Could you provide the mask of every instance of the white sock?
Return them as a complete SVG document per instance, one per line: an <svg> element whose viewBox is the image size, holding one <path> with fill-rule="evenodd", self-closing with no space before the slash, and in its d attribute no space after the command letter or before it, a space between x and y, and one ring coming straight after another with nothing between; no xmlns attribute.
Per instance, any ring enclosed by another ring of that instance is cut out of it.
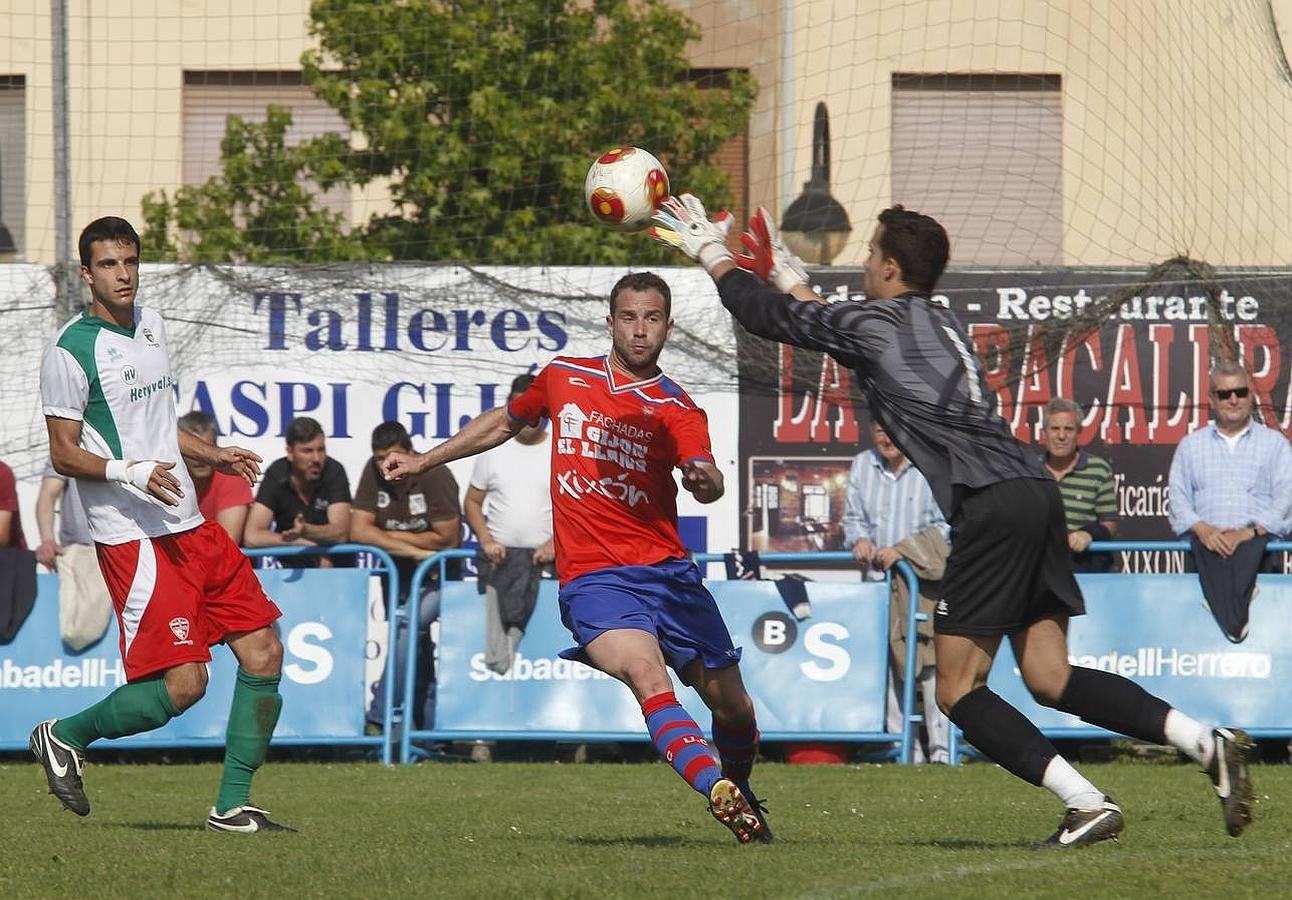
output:
<svg viewBox="0 0 1292 900"><path fill-rule="evenodd" d="M1056 755L1052 758L1043 775L1042 786L1054 793L1064 804L1065 808L1086 810L1099 808L1103 803L1105 795L1086 779L1061 756Z"/></svg>
<svg viewBox="0 0 1292 900"><path fill-rule="evenodd" d="M1177 710L1173 708L1168 711L1165 722L1164 731L1168 742L1197 762L1205 769L1209 766L1214 754L1214 747L1211 738L1211 729Z"/></svg>

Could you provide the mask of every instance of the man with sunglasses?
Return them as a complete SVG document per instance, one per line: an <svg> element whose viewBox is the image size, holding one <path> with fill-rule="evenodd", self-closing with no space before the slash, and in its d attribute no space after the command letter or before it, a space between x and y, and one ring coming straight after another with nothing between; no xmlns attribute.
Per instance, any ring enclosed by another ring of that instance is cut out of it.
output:
<svg viewBox="0 0 1292 900"><path fill-rule="evenodd" d="M1217 360L1211 372L1210 402L1215 422L1186 436L1177 446L1170 472L1170 523L1175 533L1190 540L1205 598L1219 626L1231 642L1240 642L1247 637L1249 610L1258 571L1271 571L1272 556L1265 551L1266 544L1286 534L1292 521L1292 448L1283 434L1256 421L1252 416L1253 400L1246 371L1238 361Z"/></svg>

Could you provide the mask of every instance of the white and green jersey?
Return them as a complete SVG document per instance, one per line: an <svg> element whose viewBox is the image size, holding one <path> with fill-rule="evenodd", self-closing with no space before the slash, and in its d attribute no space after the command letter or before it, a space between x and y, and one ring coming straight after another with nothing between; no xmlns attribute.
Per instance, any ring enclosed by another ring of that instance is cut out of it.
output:
<svg viewBox="0 0 1292 900"><path fill-rule="evenodd" d="M40 374L43 415L82 421L80 447L105 459L175 461L171 473L179 482L184 495L173 508L128 484L86 479L76 479L92 536L97 543L111 544L181 532L197 527L203 520L197 505L195 488L180 455L172 373L163 320L156 311L135 306L135 327L126 330L106 320L83 313L66 323L45 351Z"/></svg>

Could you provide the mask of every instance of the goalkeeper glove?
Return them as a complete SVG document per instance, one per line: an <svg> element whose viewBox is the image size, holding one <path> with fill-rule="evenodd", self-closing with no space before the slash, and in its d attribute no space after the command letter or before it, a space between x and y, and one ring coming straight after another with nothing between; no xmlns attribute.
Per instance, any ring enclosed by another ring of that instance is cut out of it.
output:
<svg viewBox="0 0 1292 900"><path fill-rule="evenodd" d="M701 201L692 194L685 193L678 197L669 196L662 201L653 218L656 225L649 230L650 237L657 242L675 247L700 264L711 274L716 266L723 261L735 261L725 243L734 220L728 212L723 211L710 220Z"/></svg>
<svg viewBox="0 0 1292 900"><path fill-rule="evenodd" d="M765 208L759 207L749 222L747 231L742 234L742 242L750 253L735 256L735 261L741 268L751 272L783 293L789 294L796 286L809 284L808 275L801 259L789 251L781 239Z"/></svg>

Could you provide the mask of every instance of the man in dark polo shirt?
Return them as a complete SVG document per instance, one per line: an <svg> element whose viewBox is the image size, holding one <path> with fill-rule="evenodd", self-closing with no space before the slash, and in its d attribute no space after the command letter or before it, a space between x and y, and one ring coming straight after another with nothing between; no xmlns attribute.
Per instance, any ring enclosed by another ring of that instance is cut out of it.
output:
<svg viewBox="0 0 1292 900"><path fill-rule="evenodd" d="M383 548L394 557L399 576L401 606L406 600L417 564L441 550L458 548L461 542L461 512L458 483L448 468L443 465L398 482L389 482L381 475L381 462L394 450L412 453L411 438L402 423L390 420L375 427L372 437L373 456L364 467L357 488L351 520L351 541ZM438 566L423 583L418 626L419 651L411 715L417 728L431 724L433 717L433 648L428 631L439 610ZM367 720L380 723L384 704L384 676L376 685ZM407 652L407 630L402 628L396 649L396 673L402 673ZM451 565L450 576L459 568Z"/></svg>
<svg viewBox="0 0 1292 900"><path fill-rule="evenodd" d="M1062 498L1074 572L1110 572L1116 567L1116 554L1088 551L1091 541L1108 541L1114 538L1118 525L1117 503L1112 469L1107 461L1078 449L1077 443L1080 430L1081 408L1074 400L1054 397L1045 407L1043 417L1046 468L1057 481Z"/></svg>
<svg viewBox="0 0 1292 900"><path fill-rule="evenodd" d="M286 546L328 546L349 540L351 497L348 478L342 465L327 456L323 429L318 421L309 417L297 417L290 422L286 431L286 456L273 462L265 472L247 518L243 545L250 548ZM321 557L283 558L284 567L331 566L348 562Z"/></svg>

